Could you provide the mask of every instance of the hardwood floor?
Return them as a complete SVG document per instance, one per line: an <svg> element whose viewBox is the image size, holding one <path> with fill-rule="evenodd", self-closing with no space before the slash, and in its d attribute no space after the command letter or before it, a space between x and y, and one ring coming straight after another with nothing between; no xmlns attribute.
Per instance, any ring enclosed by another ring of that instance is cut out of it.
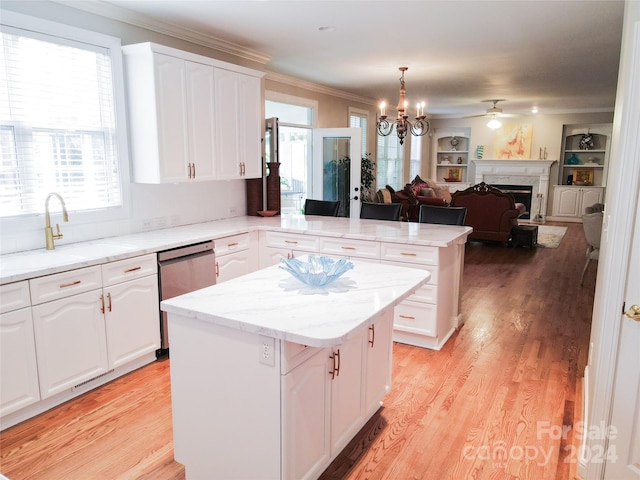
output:
<svg viewBox="0 0 640 480"><path fill-rule="evenodd" d="M578 285L586 246L580 224L568 224L568 231L558 249L509 248L475 243L467 244L461 306L466 323L439 352L394 343L393 386L380 410L320 478L327 479L423 479L562 480L574 478L577 460L575 427L581 418L581 381L587 356L596 267L591 264L583 286ZM169 370L170 361L159 361L1 433L0 438L0 471L12 480L45 479L83 480L88 479L184 479L184 468L173 460Z"/></svg>

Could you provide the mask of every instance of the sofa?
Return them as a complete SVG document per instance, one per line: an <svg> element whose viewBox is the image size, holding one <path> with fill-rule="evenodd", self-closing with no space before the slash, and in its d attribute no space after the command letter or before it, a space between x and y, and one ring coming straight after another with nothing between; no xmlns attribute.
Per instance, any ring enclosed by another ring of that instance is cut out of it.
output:
<svg viewBox="0 0 640 480"><path fill-rule="evenodd" d="M515 202L513 196L483 182L463 190L455 192L452 196L450 206L467 207L465 225L472 227L473 231L468 238L477 240L494 241L506 243L510 240L512 228L518 225L518 217L525 213L526 208L524 204Z"/></svg>
<svg viewBox="0 0 640 480"><path fill-rule="evenodd" d="M391 202L396 203L401 203L402 207L401 212L401 220L405 221L418 222L420 205L447 206L451 200L451 196L448 187L439 185L435 182L431 180L423 180L417 175L410 183L406 184L402 191L395 191L391 186L387 185L386 189L390 194Z"/></svg>

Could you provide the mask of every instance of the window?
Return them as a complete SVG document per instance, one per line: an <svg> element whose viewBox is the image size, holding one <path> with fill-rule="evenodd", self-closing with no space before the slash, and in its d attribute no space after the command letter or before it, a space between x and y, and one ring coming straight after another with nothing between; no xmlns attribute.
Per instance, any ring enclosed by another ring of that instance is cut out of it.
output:
<svg viewBox="0 0 640 480"><path fill-rule="evenodd" d="M418 175L420 175L421 166L422 136L412 136L410 140L411 142L409 172L410 170L409 181L413 179Z"/></svg>
<svg viewBox="0 0 640 480"><path fill-rule="evenodd" d="M57 192L64 198L67 208L74 211L122 207L123 199L119 162L122 141L117 138L113 54L120 55L119 40L66 27L71 34L80 32L110 43L105 46L88 43L86 38L72 39L65 36L37 33L35 28L24 29L2 25L0 36L0 217L9 217L44 212L44 198L51 192ZM40 21L38 25L51 23Z"/></svg>
<svg viewBox="0 0 640 480"><path fill-rule="evenodd" d="M349 128L360 128L362 133L361 138L361 151L363 156L368 153L367 141L368 139L367 135L368 131L368 112L362 112L350 109L349 122Z"/></svg>
<svg viewBox="0 0 640 480"><path fill-rule="evenodd" d="M397 136L393 134L388 136L378 136L377 139L377 189L384 188L388 185L397 190L402 189L405 183L403 173L403 149Z"/></svg>

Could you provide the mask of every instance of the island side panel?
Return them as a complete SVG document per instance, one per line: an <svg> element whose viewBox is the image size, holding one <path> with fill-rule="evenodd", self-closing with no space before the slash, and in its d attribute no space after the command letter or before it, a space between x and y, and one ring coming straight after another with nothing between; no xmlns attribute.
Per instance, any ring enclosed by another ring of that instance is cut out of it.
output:
<svg viewBox="0 0 640 480"><path fill-rule="evenodd" d="M216 479L259 478L264 480L281 478L280 455L281 436L280 399L280 342L275 340L274 366L260 363L260 339L259 335L214 325L169 312L171 355L171 382L175 460L185 465L187 479Z"/></svg>

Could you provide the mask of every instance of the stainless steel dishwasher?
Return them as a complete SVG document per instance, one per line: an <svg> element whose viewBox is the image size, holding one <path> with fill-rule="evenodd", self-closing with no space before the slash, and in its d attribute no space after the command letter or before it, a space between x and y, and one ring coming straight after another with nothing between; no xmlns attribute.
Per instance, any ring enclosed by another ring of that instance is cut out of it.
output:
<svg viewBox="0 0 640 480"><path fill-rule="evenodd" d="M164 300L216 284L216 266L213 240L199 243L158 252L158 264L160 301ZM160 311L161 348L156 354L160 356L168 353L169 345L167 313Z"/></svg>

